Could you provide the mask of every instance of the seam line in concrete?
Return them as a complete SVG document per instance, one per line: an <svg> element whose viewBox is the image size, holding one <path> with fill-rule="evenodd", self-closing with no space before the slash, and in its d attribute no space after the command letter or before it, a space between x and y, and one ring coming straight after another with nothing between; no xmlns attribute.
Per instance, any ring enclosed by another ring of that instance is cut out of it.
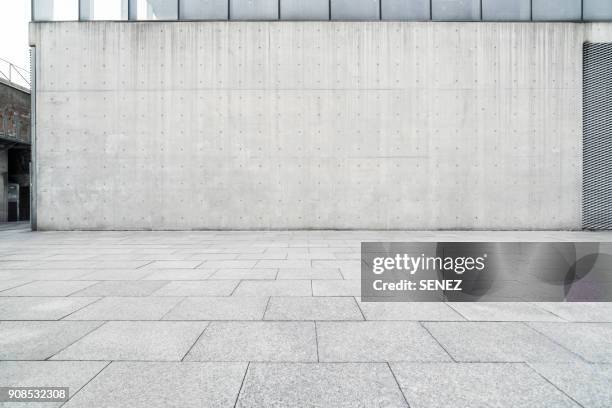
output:
<svg viewBox="0 0 612 408"><path fill-rule="evenodd" d="M314 321L315 334L316 348L317 358L317 362L320 362L319 353L318 333L317 325L317 321Z"/></svg>
<svg viewBox="0 0 612 408"><path fill-rule="evenodd" d="M98 297L98 298L91 302L73 311L58 319L55 320L60 321L66 318L71 315L80 311L87 307L96 303L103 299L103 297Z"/></svg>
<svg viewBox="0 0 612 408"><path fill-rule="evenodd" d="M248 371L250 367L250 360L247 364L243 378L234 403L234 408L236 408L237 405L240 397Z"/></svg>
<svg viewBox="0 0 612 408"><path fill-rule="evenodd" d="M59 350L55 353L48 357L44 359L44 361L48 361L52 358L78 342L104 325L109 322L104 321L100 324L87 332L83 335L74 341ZM102 361L106 361L108 360L104 360Z"/></svg>
<svg viewBox="0 0 612 408"><path fill-rule="evenodd" d="M265 320L265 316L268 310L271 299L272 296L269 296L266 304L262 318L262 322L263 321Z"/></svg>
<svg viewBox="0 0 612 408"><path fill-rule="evenodd" d="M556 389L575 403L580 407L584 408L584 406L567 393L562 389L555 384L546 377L539 372L528 363L522 363L526 366L537 375L539 376L554 387Z"/></svg>
<svg viewBox="0 0 612 408"><path fill-rule="evenodd" d="M389 362L386 363L386 364L392 375L394 380L395 381L402 396L407 405L408 408L410 408L410 405L406 397L402 388L399 383L393 370Z"/></svg>
<svg viewBox="0 0 612 408"><path fill-rule="evenodd" d="M359 302L357 302L356 297L352 296L351 298L353 299L363 319L363 321L367 321L367 320L363 311L359 305Z"/></svg>
<svg viewBox="0 0 612 408"><path fill-rule="evenodd" d="M418 321L419 325L428 333L445 352L451 359L454 363L458 362L451 354L440 342L430 331L423 323L423 322Z"/></svg>
<svg viewBox="0 0 612 408"><path fill-rule="evenodd" d="M160 317L159 321L163 321L166 316L175 309L187 299L188 297L187 298L186 296L181 299L165 313L164 314L164 315Z"/></svg>
<svg viewBox="0 0 612 408"><path fill-rule="evenodd" d="M212 323L208 322L200 334L181 359L180 362L183 362L185 358L186 358L193 348L204 334L211 324Z"/></svg>
<svg viewBox="0 0 612 408"><path fill-rule="evenodd" d="M83 389L90 383L112 363L112 361L110 361L100 370L88 381L82 386L74 393L71 395L69 399L60 405L60 408L67 404L69 402Z"/></svg>
<svg viewBox="0 0 612 408"><path fill-rule="evenodd" d="M529 329L538 334L542 336L549 341L554 344L566 351L572 355L580 359L582 362L591 363L590 361L559 343L555 340L544 333L531 326L529 323L539 323L537 322L518 322L525 326ZM551 322L554 323L559 323L563 324L565 322Z"/></svg>

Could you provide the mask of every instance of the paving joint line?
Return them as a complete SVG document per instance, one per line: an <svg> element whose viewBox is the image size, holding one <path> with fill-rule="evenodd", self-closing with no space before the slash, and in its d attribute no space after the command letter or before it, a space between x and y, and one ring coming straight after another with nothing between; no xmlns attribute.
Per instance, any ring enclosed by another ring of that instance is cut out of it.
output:
<svg viewBox="0 0 612 408"><path fill-rule="evenodd" d="M185 354L181 359L180 362L184 362L184 360L188 355L196 344L197 344L200 339L204 334L211 324L211 323L209 320L200 334L189 348Z"/></svg>
<svg viewBox="0 0 612 408"><path fill-rule="evenodd" d="M320 362L319 351L318 333L317 325L317 321L314 321L315 334L316 348L317 358L317 362Z"/></svg>
<svg viewBox="0 0 612 408"><path fill-rule="evenodd" d="M272 296L268 296L268 298L261 321L265 321L265 316L268 310L269 306L269 305L271 301Z"/></svg>
<svg viewBox="0 0 612 408"><path fill-rule="evenodd" d="M526 366L537 375L543 379L552 386L564 395L574 402L580 407L585 408L584 405L579 402L570 395L563 390L538 371L528 363L522 363Z"/></svg>
<svg viewBox="0 0 612 408"><path fill-rule="evenodd" d="M32 280L16 286L8 288L1 290L0 289L0 293L11 290L27 285L34 282L38 282L36 280ZM9 297L11 296L6 296Z"/></svg>
<svg viewBox="0 0 612 408"><path fill-rule="evenodd" d="M529 323L535 323L533 322L518 322L523 325L529 329L542 336L552 343L571 354L572 355L577 357L581 362L592 363L583 357L579 354L571 350L544 333L529 325ZM557 323L566 324L568 323L562 322L555 322Z"/></svg>
<svg viewBox="0 0 612 408"><path fill-rule="evenodd" d="M164 321L164 318L169 314L181 304L189 297L185 296L184 296L173 306L156 321ZM168 320L171 321L173 320Z"/></svg>
<svg viewBox="0 0 612 408"><path fill-rule="evenodd" d="M363 321L368 321L365 316L365 315L358 302L357 301L355 296L350 297L353 299L357 307L360 312L361 316L363 317Z"/></svg>
<svg viewBox="0 0 612 408"><path fill-rule="evenodd" d="M428 333L445 352L451 359L452 361L456 363L458 362L451 354L440 342L421 321L418 321L419 325Z"/></svg>
<svg viewBox="0 0 612 408"><path fill-rule="evenodd" d="M89 306L94 304L102 300L104 298L102 297L98 297L97 299L77 309L58 319L55 319L55 321L61 321L66 318L72 315L73 314L78 312L84 309ZM68 298L66 297L59 297L62 298ZM77 298L79 297L74 297Z"/></svg>
<svg viewBox="0 0 612 408"><path fill-rule="evenodd" d="M103 326L109 322L105 321L104 321L99 325L90 330L74 341L59 350L50 356L40 361L50 361L50 359L64 351L84 338L95 331ZM107 360L100 360L103 361L109 361Z"/></svg>
<svg viewBox="0 0 612 408"><path fill-rule="evenodd" d="M389 362L386 362L386 364L391 373L392 376L397 385L400 392L403 398L406 403L407 407L410 408L410 405L398 380L397 379L395 374Z"/></svg>
<svg viewBox="0 0 612 408"><path fill-rule="evenodd" d="M243 388L246 377L247 377L248 371L250 367L250 360L247 364L244 375L242 379L241 384L238 391L234 404L234 408L236 408L237 405Z"/></svg>
<svg viewBox="0 0 612 408"><path fill-rule="evenodd" d="M82 390L88 385L112 363L112 361L107 361L109 362L90 379L74 393L70 396L68 400L64 402L60 405L60 408L67 404L69 402Z"/></svg>

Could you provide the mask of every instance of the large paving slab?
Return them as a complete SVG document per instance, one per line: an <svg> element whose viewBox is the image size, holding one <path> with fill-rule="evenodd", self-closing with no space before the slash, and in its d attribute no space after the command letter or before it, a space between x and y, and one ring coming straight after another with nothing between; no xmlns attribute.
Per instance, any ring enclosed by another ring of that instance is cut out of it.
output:
<svg viewBox="0 0 612 408"><path fill-rule="evenodd" d="M576 361L578 357L523 323L511 322L427 322L423 324L442 346L456 361L463 362L571 362Z"/></svg>
<svg viewBox="0 0 612 408"><path fill-rule="evenodd" d="M81 277L89 272L82 269L63 270L65 269L55 269L51 270L47 269L29 269L10 270L4 270L0 269L0 279L7 280L7 279L36 281L39 280L43 281L46 280L74 280L78 279L89 280L98 280L96 279L86 279Z"/></svg>
<svg viewBox="0 0 612 408"><path fill-rule="evenodd" d="M164 297L160 298L146 297L105 297L94 303L81 309L65 318L64 320L159 320L184 298L178 297Z"/></svg>
<svg viewBox="0 0 612 408"><path fill-rule="evenodd" d="M587 361L597 363L612 363L612 323L537 323L533 322L530 326L562 346L579 355Z"/></svg>
<svg viewBox="0 0 612 408"><path fill-rule="evenodd" d="M98 300L100 298L92 297L71 298L63 297L0 297L0 320L58 320Z"/></svg>
<svg viewBox="0 0 612 408"><path fill-rule="evenodd" d="M297 362L317 361L317 342L314 322L212 322L191 350L185 361L270 361Z"/></svg>
<svg viewBox="0 0 612 408"><path fill-rule="evenodd" d="M562 321L562 319L554 314L541 308L534 304L523 302L456 302L448 304L454 309L468 320L473 321Z"/></svg>
<svg viewBox="0 0 612 408"><path fill-rule="evenodd" d="M164 316L164 320L262 320L269 298L265 297L187 297L168 313Z"/></svg>
<svg viewBox="0 0 612 408"><path fill-rule="evenodd" d="M361 297L361 280L343 280L312 280L312 284L313 296L346 296Z"/></svg>
<svg viewBox="0 0 612 408"><path fill-rule="evenodd" d="M63 296L67 296L93 285L97 283L97 281L35 281L15 288L0 292L0 296L15 296L30 297L41 296L46 297Z"/></svg>
<svg viewBox="0 0 612 408"><path fill-rule="evenodd" d="M418 321L458 321L465 320L462 316L446 304L441 302L364 302L358 301L358 304L364 315L366 320L391 321L395 320Z"/></svg>
<svg viewBox="0 0 612 408"><path fill-rule="evenodd" d="M211 277L211 279L250 280L275 280L278 273L277 269L270 268L264 269L259 268L255 269L243 269L237 268L231 269L220 269L215 272Z"/></svg>
<svg viewBox="0 0 612 408"><path fill-rule="evenodd" d="M153 293L152 296L227 296L232 294L239 282L240 281L228 280L204 280L200 281L174 281L170 282Z"/></svg>
<svg viewBox="0 0 612 408"><path fill-rule="evenodd" d="M203 261L179 260L156 260L146 265L143 269L193 269L199 266Z"/></svg>
<svg viewBox="0 0 612 408"><path fill-rule="evenodd" d="M363 320L363 316L360 311L353 297L289 297L272 297L264 317L265 320Z"/></svg>
<svg viewBox="0 0 612 408"><path fill-rule="evenodd" d="M281 281L275 280L242 280L232 295L234 296L311 296L312 294L311 280L285 280Z"/></svg>
<svg viewBox="0 0 612 408"><path fill-rule="evenodd" d="M544 303L536 303L541 308L547 310L563 319L563 320L575 322L612 322L612 303L595 302L589 303L569 303L571 302L555 303L548 302Z"/></svg>
<svg viewBox="0 0 612 408"><path fill-rule="evenodd" d="M580 407L574 401L527 366L523 364L492 363L392 363L391 368L412 408L482 407L544 408L555 407Z"/></svg>
<svg viewBox="0 0 612 408"><path fill-rule="evenodd" d="M213 269L160 269L148 274L141 279L146 280L164 280L171 281L186 280L190 281L199 280L204 280L210 278L212 274L217 270Z"/></svg>
<svg viewBox="0 0 612 408"><path fill-rule="evenodd" d="M64 407L71 408L109 407L118 408L163 408L170 407L193 408L233 408L247 367L247 363L207 363L113 362L100 374L69 401Z"/></svg>
<svg viewBox="0 0 612 408"><path fill-rule="evenodd" d="M106 281L95 284L73 294L72 297L85 296L120 297L121 296L131 297L136 296L148 296L168 283L167 281L124 281L114 280L112 281Z"/></svg>
<svg viewBox="0 0 612 408"><path fill-rule="evenodd" d="M326 279L335 280L342 279L342 275L340 274L339 269L328 268L328 269L300 268L279 268L277 279L319 279L317 280Z"/></svg>
<svg viewBox="0 0 612 408"><path fill-rule="evenodd" d="M103 322L35 321L0 322L0 360L44 360L52 356L100 326Z"/></svg>
<svg viewBox="0 0 612 408"><path fill-rule="evenodd" d="M107 322L102 326L65 349L53 357L54 360L98 360L151 361L180 361L187 353L208 324L204 322Z"/></svg>
<svg viewBox="0 0 612 408"><path fill-rule="evenodd" d="M450 357L439 345L433 337L417 322L371 322L317 322L317 334L320 362L379 362L402 361L451 361Z"/></svg>
<svg viewBox="0 0 612 408"><path fill-rule="evenodd" d="M67 387L70 397L74 395L109 364L105 362L71 361L0 361L0 387L22 387L26 386L47 387ZM11 408L40 407L45 408L62 406L65 402L25 403L0 403L0 407Z"/></svg>
<svg viewBox="0 0 612 408"><path fill-rule="evenodd" d="M593 364L583 363L567 364L559 363L557 364L551 363L549 364L530 364L530 366L549 381L584 407L597 408L607 408L612 407L612 365L606 364Z"/></svg>
<svg viewBox="0 0 612 408"><path fill-rule="evenodd" d="M409 407L406 402L387 364L368 363L354 364L310 363L293 364L279 363L250 363L236 406L241 408L302 407L326 407L343 408L366 407Z"/></svg>
<svg viewBox="0 0 612 408"><path fill-rule="evenodd" d="M141 269L99 269L97 270L93 270L84 274L81 271L78 279L85 280L114 281L115 280L120 281L135 280L139 280L152 273L151 270Z"/></svg>
<svg viewBox="0 0 612 408"><path fill-rule="evenodd" d="M0 280L0 294L3 294L3 291L9 290L31 282L30 280L16 279L12 280ZM19 274L16 275L19 276Z"/></svg>

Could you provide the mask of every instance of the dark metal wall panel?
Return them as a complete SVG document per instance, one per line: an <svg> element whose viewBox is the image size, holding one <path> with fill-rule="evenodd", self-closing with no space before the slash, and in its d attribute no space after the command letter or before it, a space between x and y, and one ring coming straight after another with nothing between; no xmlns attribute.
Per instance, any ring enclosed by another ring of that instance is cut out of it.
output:
<svg viewBox="0 0 612 408"><path fill-rule="evenodd" d="M449 21L476 21L480 20L481 8L480 0L432 0L432 15L434 20Z"/></svg>
<svg viewBox="0 0 612 408"><path fill-rule="evenodd" d="M382 0L381 8L383 20L397 20L420 21L430 20L431 15L430 6L430 0Z"/></svg>
<svg viewBox="0 0 612 408"><path fill-rule="evenodd" d="M277 20L279 15L278 0L230 0L230 18L233 20Z"/></svg>
<svg viewBox="0 0 612 408"><path fill-rule="evenodd" d="M583 0L583 19L591 21L612 21L612 0Z"/></svg>
<svg viewBox="0 0 612 408"><path fill-rule="evenodd" d="M180 0L180 20L226 20L228 17L228 0Z"/></svg>
<svg viewBox="0 0 612 408"><path fill-rule="evenodd" d="M380 5L379 0L331 0L331 16L333 20L376 20L380 19Z"/></svg>
<svg viewBox="0 0 612 408"><path fill-rule="evenodd" d="M583 92L583 121L583 225L584 229L612 229L612 43L588 43L584 45Z"/></svg>
<svg viewBox="0 0 612 408"><path fill-rule="evenodd" d="M531 0L482 0L482 19L486 21L528 21L531 17Z"/></svg>
<svg viewBox="0 0 612 408"><path fill-rule="evenodd" d="M582 17L582 0L532 0L532 18L536 21L571 21L580 20Z"/></svg>
<svg viewBox="0 0 612 408"><path fill-rule="evenodd" d="M328 20L330 15L329 0L281 0L281 20Z"/></svg>

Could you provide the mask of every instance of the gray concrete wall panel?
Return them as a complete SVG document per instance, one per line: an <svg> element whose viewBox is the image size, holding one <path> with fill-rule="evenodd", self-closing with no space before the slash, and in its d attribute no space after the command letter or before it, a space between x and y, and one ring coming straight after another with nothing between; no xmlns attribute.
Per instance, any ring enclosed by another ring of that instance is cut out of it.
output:
<svg viewBox="0 0 612 408"><path fill-rule="evenodd" d="M593 38L604 38L607 27L561 23L496 23L302 22L74 23L34 23L31 37L37 48L37 95L38 224L41 229L246 229L323 228L356 229L577 229L581 228L582 93L581 59L585 30Z"/></svg>

